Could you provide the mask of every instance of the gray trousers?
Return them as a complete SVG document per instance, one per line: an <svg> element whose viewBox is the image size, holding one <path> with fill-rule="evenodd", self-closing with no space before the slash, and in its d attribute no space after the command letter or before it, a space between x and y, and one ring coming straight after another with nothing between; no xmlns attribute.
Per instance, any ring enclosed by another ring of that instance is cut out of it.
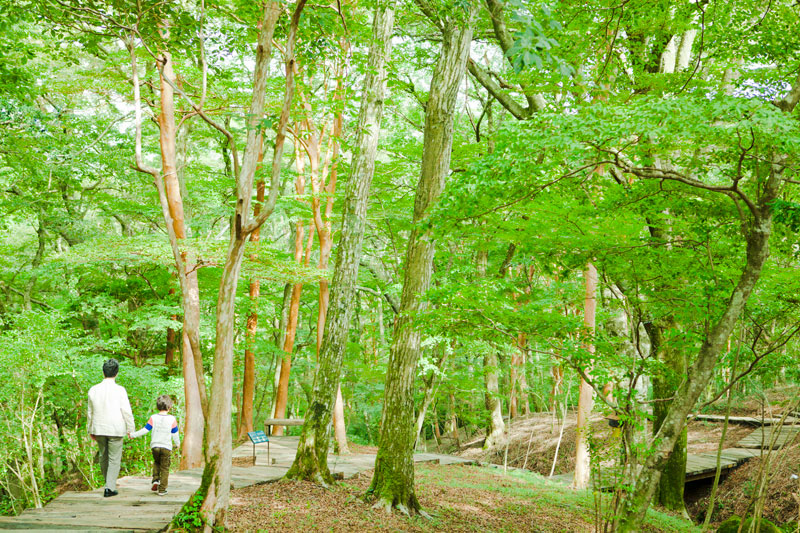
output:
<svg viewBox="0 0 800 533"><path fill-rule="evenodd" d="M99 448L99 457L101 472L105 481L105 488L115 490L121 464L121 460L123 445L123 437L105 436L95 435Z"/></svg>

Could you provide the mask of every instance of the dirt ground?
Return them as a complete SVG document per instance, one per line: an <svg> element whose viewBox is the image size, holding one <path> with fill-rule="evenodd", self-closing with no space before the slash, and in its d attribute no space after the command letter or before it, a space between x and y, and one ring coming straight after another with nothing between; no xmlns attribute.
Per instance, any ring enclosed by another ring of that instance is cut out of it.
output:
<svg viewBox="0 0 800 533"><path fill-rule="evenodd" d="M568 413L563 425L563 435L561 421L547 413L536 413L526 417L516 419L509 429L508 447L503 446L490 450L483 450L483 439L474 441L454 454L479 461L522 468L544 475L549 475L558 448L558 456L555 462L554 475L571 472L574 468L576 418L574 413ZM610 444L611 430L604 418L596 416L591 419L591 437L599 448L606 449Z"/></svg>
<svg viewBox="0 0 800 533"><path fill-rule="evenodd" d="M416 494L428 518L417 516L409 518L397 512L387 513L362 500L372 478L372 471L364 472L329 490L308 482L282 481L233 490L227 517L227 530L234 531L418 532L582 532L594 531L594 501L590 495L574 491L532 475L508 475L483 467L451 465L417 465L415 477ZM642 531L651 532L695 531L691 524L672 516L652 513Z"/></svg>
<svg viewBox="0 0 800 533"><path fill-rule="evenodd" d="M545 476L550 474L557 445L558 453L554 474L570 472L574 469L575 413L568 413L559 446L560 423L547 413L537 413L523 419L517 419L510 429L507 456L507 465L527 469ZM778 524L794 523L800 519L798 504L800 500L800 442L784 452L777 454L767 492L764 516ZM734 514L741 516L746 512L758 485L757 481L762 462L761 458L754 458L722 479L711 523L718 524ZM723 423L698 420L688 422L687 450L689 454L716 453L722 434ZM619 446L605 420L598 417L591 422L595 450L607 458L605 462L612 463ZM706 512L711 482L697 482L687 485L686 496L687 510L696 521L702 521ZM506 447L484 451L482 438L456 452L459 456L502 465L506 459ZM748 400L738 405L738 415L757 417L761 415L779 417L782 413L780 394L772 394L770 401L774 407L765 414L760 401ZM755 426L730 422L722 448L733 448L742 439L751 433Z"/></svg>
<svg viewBox="0 0 800 533"><path fill-rule="evenodd" d="M587 531L590 526L581 520L565 520L556 513L537 512L535 502L503 493L502 488L511 488L522 483L511 478L503 478L480 469L457 466L437 467L418 466L416 474L417 495L423 508L431 515L430 519L419 517L409 519L397 512L390 514L374 508L360 498L369 487L372 471L365 472L330 491L310 482L285 481L250 487L234 491L228 513L228 524L231 531L331 531L335 532L380 531L424 532L431 531L467 532L484 531ZM489 483L500 489L496 491L484 490L475 487ZM458 487L451 486L454 480Z"/></svg>
<svg viewBox="0 0 800 533"><path fill-rule="evenodd" d="M720 439L722 434L723 424L721 423L696 420L691 420L688 425L687 444L687 450L688 454L716 453L718 448ZM752 433L755 427L749 425L729 423L723 448L732 448L743 438Z"/></svg>
<svg viewBox="0 0 800 533"><path fill-rule="evenodd" d="M570 472L574 469L575 413L568 413L561 442L559 446L560 422L547 413L535 413L528 417L515 420L509 432L509 442L507 456L508 465L527 469L545 475L549 475L557 445L558 453L554 474ZM696 420L688 422L687 448L688 454L716 453L722 433L723 423ZM605 419L595 416L591 421L591 437L597 450L602 454L612 457L619 442L612 437L612 430ZM506 447L489 450L483 450L483 440L479 439L454 453L463 457L502 465L506 456ZM738 441L751 433L755 428L749 425L729 423L723 448L735 447Z"/></svg>

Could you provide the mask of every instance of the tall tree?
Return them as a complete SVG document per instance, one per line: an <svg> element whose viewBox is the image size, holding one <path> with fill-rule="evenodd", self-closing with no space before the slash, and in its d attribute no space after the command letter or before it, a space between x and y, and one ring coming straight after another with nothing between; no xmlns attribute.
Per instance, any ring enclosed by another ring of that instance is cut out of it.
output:
<svg viewBox="0 0 800 533"><path fill-rule="evenodd" d="M440 28L442 35L442 47L431 81L429 97L425 109L424 142L421 173L415 198L413 219L414 226L409 239L404 265L404 278L400 314L394 324L394 336L387 373L378 450L374 474L368 493L377 500L376 505L391 509L395 507L407 513L419 512L420 507L414 491L414 475L413 452L416 437L414 430L414 382L420 351L420 332L414 323L415 315L428 307L424 296L430 285L435 245L432 233L424 220L440 196L449 172L453 135L454 114L458 89L464 74L471 43L477 4L472 1L440 18L426 2L419 2L423 12Z"/></svg>
<svg viewBox="0 0 800 533"><path fill-rule="evenodd" d="M199 337L200 297L194 254L180 249L182 241L187 237L182 196L176 167L176 137L174 95L174 81L176 77L171 54L162 46L157 61L159 65L160 111L158 119L162 169L161 175L154 169L147 167L144 163L141 151L141 116L137 117L136 169L153 177L161 202L180 283L183 314L182 351L182 367L184 379L185 417L180 468L193 468L203 465L203 442L207 404ZM140 115L139 75L137 66L135 38L132 31L126 43L130 53L136 111ZM161 38L168 42L168 23L162 21Z"/></svg>
<svg viewBox="0 0 800 533"><path fill-rule="evenodd" d="M250 281L248 293L251 307L246 326L246 335L242 387L242 401L239 413L239 421L237 438L241 440L250 432L254 431L253 418L256 374L255 369L255 353L254 348L258 326L258 305L260 294L260 280L254 276ZM265 183L263 179L259 179L256 185L256 201L253 207L253 216L258 217L265 198ZM259 246L261 228L257 228L249 237L254 246ZM258 163L261 164L263 157L263 138L259 143L262 147Z"/></svg>
<svg viewBox="0 0 800 533"><path fill-rule="evenodd" d="M576 456L573 488L586 489L589 485L591 471L590 466L589 433L590 429L589 420L593 405L593 395L594 391L591 385L581 376L580 382L576 430ZM584 306L584 346L591 357L594 353L595 349L593 336L595 332L597 299L596 298L598 277L596 268L593 263L589 261L584 272L585 295ZM584 373L589 369L584 368Z"/></svg>
<svg viewBox="0 0 800 533"><path fill-rule="evenodd" d="M391 53L391 38L394 21L394 3L379 3L375 11L367 72L365 77L356 140L356 150L352 165L352 174L346 188L341 235L331 287L330 302L313 387L311 399L294 461L287 474L287 478L311 480L328 486L334 483L327 464L331 416L340 382L342 363L348 337L358 274L361 258L367 207L374 171L384 99L387 62Z"/></svg>
<svg viewBox="0 0 800 533"><path fill-rule="evenodd" d="M220 282L216 315L216 339L211 399L209 407L206 446L206 462L201 485L196 494L202 501L200 508L207 531L224 523L224 512L227 506L230 488L232 446L230 429L233 380L233 350L236 291L246 243L251 234L263 224L272 213L278 199L283 149L295 85L294 78L294 55L298 28L305 1L301 0L295 5L290 21L286 47L285 91L273 149L269 196L257 217L251 217L251 204L255 173L261 150L260 126L264 115L269 60L271 53L273 35L281 7L272 1L265 4L259 25L252 99L247 117L248 121L247 138L241 167L236 173L236 202L228 248ZM187 505L192 505L193 497Z"/></svg>

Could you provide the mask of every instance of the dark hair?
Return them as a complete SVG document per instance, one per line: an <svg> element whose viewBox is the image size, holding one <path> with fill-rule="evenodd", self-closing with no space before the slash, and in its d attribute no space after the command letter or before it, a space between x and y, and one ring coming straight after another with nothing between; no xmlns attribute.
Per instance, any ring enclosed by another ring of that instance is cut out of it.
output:
<svg viewBox="0 0 800 533"><path fill-rule="evenodd" d="M156 402L156 406L159 411L166 411L170 410L173 404L172 398L168 395L162 395L157 398Z"/></svg>
<svg viewBox="0 0 800 533"><path fill-rule="evenodd" d="M112 358L104 362L103 367L103 373L106 378L116 377L118 373L119 369L119 364L117 360Z"/></svg>

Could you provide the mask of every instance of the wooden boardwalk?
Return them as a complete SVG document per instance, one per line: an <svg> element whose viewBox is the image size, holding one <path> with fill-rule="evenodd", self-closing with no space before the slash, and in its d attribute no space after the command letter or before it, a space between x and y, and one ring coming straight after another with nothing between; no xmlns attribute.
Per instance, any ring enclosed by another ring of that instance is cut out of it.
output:
<svg viewBox="0 0 800 533"><path fill-rule="evenodd" d="M760 456L769 452L770 448L777 450L788 444L800 442L800 425L786 425L777 430L771 427L759 427L737 443L735 448L728 448L723 450L720 456L720 469L723 474L732 469L737 467L751 458ZM717 452L698 454L688 454L685 473L687 482L714 477L717 466ZM564 484L573 484L574 472L552 476L552 480ZM614 487L611 472L602 472L601 475L604 479L602 489ZM746 417L739 417L748 419L739 421L745 423L753 423L758 419ZM773 423L771 419L769 425ZM609 480L605 481L606 476Z"/></svg>
<svg viewBox="0 0 800 533"><path fill-rule="evenodd" d="M787 426L794 424L800 424L800 419L793 417L787 417L786 419L765 417L764 418L743 416L730 416L728 419L729 423L742 423L757 426L762 426L777 425L781 423ZM725 415L701 414L691 414L686 417L691 420L695 420L719 422L724 422Z"/></svg>
<svg viewBox="0 0 800 533"><path fill-rule="evenodd" d="M779 449L788 443L800 441L800 437L797 436L800 431L800 426L782 426L779 431L775 431L771 428L762 427L757 429L749 435L738 442L737 446L741 448L748 448Z"/></svg>
<svg viewBox="0 0 800 533"><path fill-rule="evenodd" d="M27 509L17 517L0 517L0 530L103 531L128 532L159 531L165 527L199 486L203 470L199 468L170 473L168 494L160 496L150 490L151 485L149 477L126 476L118 480L119 496L103 498L103 489L83 492L66 492L40 509ZM268 461L266 444L257 444L255 467L232 467L232 487L237 488L279 480L285 474L294 458L299 437L271 437ZM336 478L349 478L363 471L374 468L375 454L353 454L345 456L330 455L328 459L330 469ZM423 453L415 455L415 462L432 462L444 464L473 464L471 460L439 454ZM234 458L252 456L253 448L249 443L234 449Z"/></svg>

